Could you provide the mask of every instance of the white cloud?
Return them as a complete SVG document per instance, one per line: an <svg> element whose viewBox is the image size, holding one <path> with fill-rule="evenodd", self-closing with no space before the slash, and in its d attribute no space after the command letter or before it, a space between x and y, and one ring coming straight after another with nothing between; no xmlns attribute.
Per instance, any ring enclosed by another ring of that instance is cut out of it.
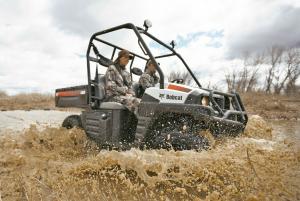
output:
<svg viewBox="0 0 300 201"><path fill-rule="evenodd" d="M148 31L167 43L173 39L188 38L192 34L201 32L208 33L215 31L224 31L224 37L214 38L204 34L192 39L186 46L178 47L177 51L183 56L192 69L198 72L201 80L205 85L210 82L220 85L228 66L232 65L232 61L228 60L228 56L233 57L247 48L254 52L280 38L283 45L296 44L299 34L298 24L294 26L300 5L299 1L267 1L252 1L248 0L236 1L232 0L220 1L183 1L179 0L169 1L140 1L136 0L122 1L113 0L109 1L88 0L42 1L32 0L24 1L20 0L8 1L0 0L0 89L13 93L24 91L53 92L55 88L69 86L86 83L86 62L84 57L79 56L85 54L90 35L94 32L128 22L132 22L138 25L142 25L144 19L150 19L154 26ZM121 42L126 42L127 38L118 38ZM211 44L219 44L217 49ZM296 28L289 30L291 26ZM283 35L288 31L288 35Z"/></svg>
<svg viewBox="0 0 300 201"><path fill-rule="evenodd" d="M16 5L17 15L12 8L10 12L5 14L7 16L1 16L0 33L0 49L1 53L0 62L0 89L6 90L10 93L38 91L36 92L48 92L53 93L55 88L67 85L80 84L86 83L85 60L84 58L79 58L75 53L80 53L84 54L86 50L86 41L74 34L66 34L53 25L51 21L51 17L45 12L47 4L43 5L29 4L24 5L21 3Z"/></svg>
<svg viewBox="0 0 300 201"><path fill-rule="evenodd" d="M232 22L225 30L226 39L225 44L228 48L227 56L232 57L240 57L245 51L256 52L261 52L273 45L277 45L289 47L300 47L300 26L298 26L300 15L300 2L284 1L251 1L251 3L245 4L241 3L239 11L230 17Z"/></svg>

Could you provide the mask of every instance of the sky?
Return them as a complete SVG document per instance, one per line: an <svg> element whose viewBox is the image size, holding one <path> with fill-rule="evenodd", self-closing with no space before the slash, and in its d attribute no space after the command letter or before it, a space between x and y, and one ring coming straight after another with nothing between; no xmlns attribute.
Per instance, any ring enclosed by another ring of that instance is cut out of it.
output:
<svg viewBox="0 0 300 201"><path fill-rule="evenodd" d="M224 74L238 62L244 52L260 52L273 45L279 45L287 47L300 47L300 0L294 0L206 0L169 0L161 1L129 0L125 1L109 0L10 0L0 0L0 89L12 94L23 92L28 93L32 92L51 93L57 88L87 84L86 63L85 54L90 36L95 32L129 22L142 27L144 19L149 19L153 25L148 31L166 43L175 40L177 44L175 48L183 57L204 86L209 84L224 86ZM126 36L113 37L115 43L127 41ZM149 43L150 47L156 51L155 46Z"/></svg>

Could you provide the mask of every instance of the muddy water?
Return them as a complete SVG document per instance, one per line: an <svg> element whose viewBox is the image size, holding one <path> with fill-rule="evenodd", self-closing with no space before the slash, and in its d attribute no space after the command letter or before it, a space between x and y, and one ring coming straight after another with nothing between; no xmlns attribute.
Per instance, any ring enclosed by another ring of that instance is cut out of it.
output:
<svg viewBox="0 0 300 201"><path fill-rule="evenodd" d="M228 138L216 140L210 150L200 152L188 151L179 152L159 150L142 151L134 149L125 152L107 151L101 151L91 142L87 140L83 131L77 129L67 130L60 128L47 128L42 131L33 126L17 136L13 131L8 131L0 136L0 192L2 201L11 200L250 200L300 200L300 127L299 122L275 121L267 123L258 116L252 116L245 132L240 138Z"/></svg>

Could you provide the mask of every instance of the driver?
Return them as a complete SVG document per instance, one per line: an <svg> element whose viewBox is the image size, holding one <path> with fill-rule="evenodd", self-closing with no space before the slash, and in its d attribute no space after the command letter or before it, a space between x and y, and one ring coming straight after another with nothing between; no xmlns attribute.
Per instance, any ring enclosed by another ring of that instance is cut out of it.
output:
<svg viewBox="0 0 300 201"><path fill-rule="evenodd" d="M124 105L131 111L136 113L138 104L139 104L140 100L139 98L134 97L134 93L132 89L132 82L130 74L126 69L126 65L128 64L129 60L133 58L132 54L131 56L129 52L129 51L123 49L118 53L118 57L117 58L112 65L109 66L107 70L105 75L106 85L106 100L109 101L116 102L120 103Z"/></svg>
<svg viewBox="0 0 300 201"><path fill-rule="evenodd" d="M156 67L153 61L149 60L146 65L145 71L141 76L139 80L139 83L144 92L146 88L153 87L159 82L159 78L156 74Z"/></svg>

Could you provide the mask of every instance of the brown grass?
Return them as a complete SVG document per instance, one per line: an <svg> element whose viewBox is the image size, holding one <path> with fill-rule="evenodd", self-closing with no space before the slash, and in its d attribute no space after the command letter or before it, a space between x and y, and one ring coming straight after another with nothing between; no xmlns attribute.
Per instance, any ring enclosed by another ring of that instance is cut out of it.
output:
<svg viewBox="0 0 300 201"><path fill-rule="evenodd" d="M241 97L244 104L247 112L251 114L257 114L265 118L270 119L299 119L300 117L300 96L289 96L281 95L267 94L260 92L252 92L250 93L245 93L241 94Z"/></svg>
<svg viewBox="0 0 300 201"><path fill-rule="evenodd" d="M0 98L3 98L8 96L6 92L1 90L0 91Z"/></svg>
<svg viewBox="0 0 300 201"><path fill-rule="evenodd" d="M252 92L250 93L245 93L241 94L241 97L246 109L249 114L256 114L261 116L267 119L300 119L300 95L296 96L286 96L282 95L266 94L262 92ZM54 97L53 95L47 94L31 93L27 94L23 93L12 96L8 96L5 91L0 91L0 110L21 110L44 109L59 109L55 108ZM67 108L60 108L60 110L70 110Z"/></svg>
<svg viewBox="0 0 300 201"><path fill-rule="evenodd" d="M49 94L29 93L28 94L24 93L18 94L13 96L9 96L4 92L0 92L0 110L21 110L42 109L53 109L55 108L54 103L54 96Z"/></svg>

